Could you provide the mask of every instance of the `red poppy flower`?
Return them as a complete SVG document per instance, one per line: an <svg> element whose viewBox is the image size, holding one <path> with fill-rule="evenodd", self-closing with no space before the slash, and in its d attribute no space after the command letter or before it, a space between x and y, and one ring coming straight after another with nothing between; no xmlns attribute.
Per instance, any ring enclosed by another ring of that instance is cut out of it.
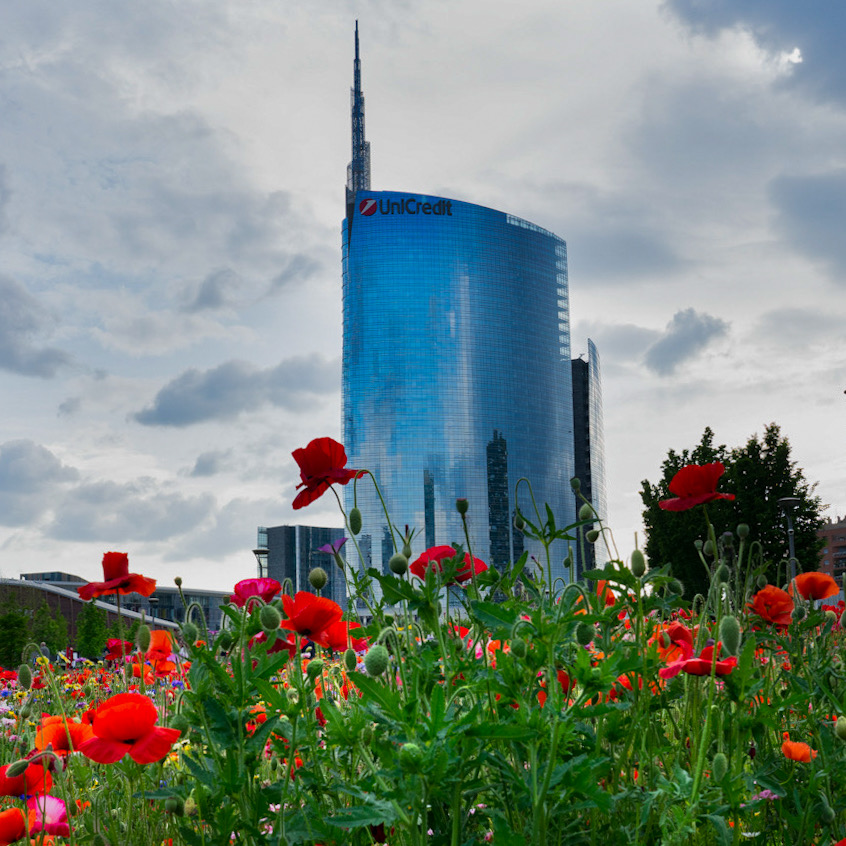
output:
<svg viewBox="0 0 846 846"><path fill-rule="evenodd" d="M748 604L749 609L766 621L773 623L778 626L788 626L791 622L794 603L788 593L774 585L767 585L752 597L752 602Z"/></svg>
<svg viewBox="0 0 846 846"><path fill-rule="evenodd" d="M788 732L783 732L784 741L781 748L784 756L790 760L807 763L817 756L817 751L812 749L807 743L791 741Z"/></svg>
<svg viewBox="0 0 846 846"><path fill-rule="evenodd" d="M361 628L361 624L357 622L347 622L342 620L333 624L327 629L326 636L329 648L335 651L345 651L348 647L348 631L350 635L349 642L353 650L360 651L366 648L368 641L368 637L356 637L351 635L353 631Z"/></svg>
<svg viewBox="0 0 846 846"><path fill-rule="evenodd" d="M676 498L660 501L659 505L661 509L672 511L685 511L697 505L720 499L735 500L734 494L717 493L716 488L720 476L726 471L724 465L719 462L703 465L687 465L677 472L669 484L670 492L676 494Z"/></svg>
<svg viewBox="0 0 846 846"><path fill-rule="evenodd" d="M822 599L835 595L839 592L839 586L832 576L821 572L813 571L797 575L794 580L796 589L803 598L815 600Z"/></svg>
<svg viewBox="0 0 846 846"><path fill-rule="evenodd" d="M93 736L92 728L88 725L68 719L66 725L63 716L44 716L41 723L36 732L34 748L39 751L45 750L49 745L57 755L65 756L69 753L79 749L82 744Z"/></svg>
<svg viewBox="0 0 846 846"><path fill-rule="evenodd" d="M456 557L456 550L450 546L436 546L428 549L419 556L409 567L411 573L421 579L425 579L426 573L430 568L439 573L443 570L443 563ZM472 578L473 573L478 574L488 569L486 564L479 558L471 558L470 553L465 553L462 565L456 573L454 583L464 583ZM471 574L471 565L474 570Z"/></svg>
<svg viewBox="0 0 846 846"><path fill-rule="evenodd" d="M301 481L297 488L305 488L296 497L293 503L293 509L299 509L309 504L321 496L333 483L346 484L358 475L359 471L346 468L347 458L344 448L341 444L329 437L313 439L306 447L295 450L292 454L300 469Z"/></svg>
<svg viewBox="0 0 846 846"><path fill-rule="evenodd" d="M301 650L306 643L306 638L297 637L293 631L284 638L280 632L272 646L268 647L267 654L272 654L287 650L291 659ZM269 636L263 631L262 631L248 641L250 649L256 644L266 642Z"/></svg>
<svg viewBox="0 0 846 846"><path fill-rule="evenodd" d="M252 578L239 581L234 587L234 592L230 597L230 602L242 608L246 605L251 598L258 597L265 603L269 603L281 589L281 584L275 579L265 577L263 578Z"/></svg>
<svg viewBox="0 0 846 846"><path fill-rule="evenodd" d="M693 632L681 623L674 621L663 625L659 631L650 639L650 643L656 643L659 656L665 664L670 665L679 661L685 661L693 656Z"/></svg>
<svg viewBox="0 0 846 846"><path fill-rule="evenodd" d="M171 632L167 630L152 630L151 635L150 644L145 656L147 660L154 661L162 661L168 659L173 652L173 636Z"/></svg>
<svg viewBox="0 0 846 846"><path fill-rule="evenodd" d="M0 767L0 796L18 796L49 792L52 786L52 777L50 773L41 763L37 762L29 765L22 775L9 778L6 774L9 765Z"/></svg>
<svg viewBox="0 0 846 846"><path fill-rule="evenodd" d="M715 675L722 676L730 674L737 665L737 658L734 656L713 662L715 646L705 646L698 657L692 657L685 661L681 669L688 674L702 676L710 675L713 664ZM720 644L716 644L717 656L720 650Z"/></svg>
<svg viewBox="0 0 846 846"><path fill-rule="evenodd" d="M0 846L6 846L22 838L26 835L26 823L23 812L18 808L11 808L0 813Z"/></svg>
<svg viewBox="0 0 846 846"><path fill-rule="evenodd" d="M294 631L309 638L316 643L324 647L328 647L328 629L341 619L343 612L340 606L330 599L313 594L306 591L300 591L292 598L286 595L282 596L283 608L286 618L280 624L281 628Z"/></svg>
<svg viewBox="0 0 846 846"><path fill-rule="evenodd" d="M104 582L91 582L78 588L78 593L81 598L86 601L105 595L138 593L146 597L150 596L156 588L156 580L128 572L129 566L127 553L108 552L103 555L102 563L104 575Z"/></svg>
<svg viewBox="0 0 846 846"><path fill-rule="evenodd" d="M117 638L109 638L106 642L107 653L105 657L106 660L119 660L131 654L134 650L134 643L127 641L122 641Z"/></svg>
<svg viewBox="0 0 846 846"><path fill-rule="evenodd" d="M135 693L124 693L113 696L98 707L92 726L95 736L81 745L79 751L98 763L114 763L120 760L128 753L132 759L141 764L151 763L164 758L180 735L179 729L156 726L158 711L150 699L143 695Z"/></svg>

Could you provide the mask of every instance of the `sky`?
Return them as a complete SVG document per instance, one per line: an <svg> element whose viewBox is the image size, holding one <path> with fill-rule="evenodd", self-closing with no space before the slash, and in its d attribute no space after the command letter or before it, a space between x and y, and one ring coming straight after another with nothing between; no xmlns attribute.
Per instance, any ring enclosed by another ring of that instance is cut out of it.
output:
<svg viewBox="0 0 846 846"><path fill-rule="evenodd" d="M290 452L318 436L340 437L340 234L349 143L354 21L359 21L373 188L445 196L507 211L552 231L568 241L573 357L595 340L602 360L610 526L624 558L642 536L640 482L657 479L668 450L695 446L707 425L730 448L777 422L831 519L846 515L846 237L846 54L842 49L846 5L834 0L798 4L790 0L531 0L337 0L331 4L262 0L76 0L71 4L31 0L2 5L0 33L0 577L57 569L96 580L105 550L128 551L131 572L221 591L255 573L256 527L286 524L341 525L334 498L326 497L296 514L291 507L299 474Z"/></svg>

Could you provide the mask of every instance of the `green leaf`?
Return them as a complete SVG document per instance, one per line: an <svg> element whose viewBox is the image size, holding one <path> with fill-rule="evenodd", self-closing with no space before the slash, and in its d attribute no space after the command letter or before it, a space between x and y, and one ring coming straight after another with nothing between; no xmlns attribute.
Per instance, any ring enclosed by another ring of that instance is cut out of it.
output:
<svg viewBox="0 0 846 846"><path fill-rule="evenodd" d="M409 582L391 575L376 572L375 576L381 585L384 597L387 602L391 604L395 604L404 600L409 601L418 600L422 598L422 594Z"/></svg>
<svg viewBox="0 0 846 846"><path fill-rule="evenodd" d="M362 673L351 674L350 679L353 683L362 693L365 701L375 702L380 705L385 714L396 719L400 719L401 708L399 695L381 682Z"/></svg>
<svg viewBox="0 0 846 846"><path fill-rule="evenodd" d="M732 842L732 838L725 820L722 816L711 814L705 814L705 819L709 820L715 828L717 836L717 843L721 846L731 846Z"/></svg>
<svg viewBox="0 0 846 846"><path fill-rule="evenodd" d="M347 829L393 822L396 818L396 814L392 806L387 802L375 800L366 805L350 807L325 819L328 824Z"/></svg>
<svg viewBox="0 0 846 846"><path fill-rule="evenodd" d="M469 727L465 732L467 736L482 739L517 740L523 741L538 737L538 731L527 726L499 723L478 723Z"/></svg>
<svg viewBox="0 0 846 846"><path fill-rule="evenodd" d="M471 610L473 615L479 622L493 633L504 629L510 631L517 618L517 611L508 608L502 604L480 601L471 601Z"/></svg>

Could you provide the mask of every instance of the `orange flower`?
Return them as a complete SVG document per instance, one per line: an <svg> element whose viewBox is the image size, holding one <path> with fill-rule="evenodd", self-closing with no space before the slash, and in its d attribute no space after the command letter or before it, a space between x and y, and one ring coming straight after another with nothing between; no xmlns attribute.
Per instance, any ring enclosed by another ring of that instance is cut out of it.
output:
<svg viewBox="0 0 846 846"><path fill-rule="evenodd" d="M783 590L772 585L767 585L752 597L752 601L748 606L750 610L765 620L779 626L786 626L790 624L794 607L794 603L790 596Z"/></svg>
<svg viewBox="0 0 846 846"><path fill-rule="evenodd" d="M806 763L817 757L817 751L812 750L808 743L791 741L788 732L783 732L784 741L781 748L784 756L790 760Z"/></svg>
<svg viewBox="0 0 846 846"><path fill-rule="evenodd" d="M93 732L90 726L76 721L68 720L66 725L63 716L43 716L41 724L37 730L34 747L39 751L45 750L50 744L55 753L62 756L79 749L80 745L93 736Z"/></svg>
<svg viewBox="0 0 846 846"><path fill-rule="evenodd" d="M7 846L17 840L25 836L26 832L26 824L23 812L18 808L11 808L0 813L0 846Z"/></svg>
<svg viewBox="0 0 846 846"><path fill-rule="evenodd" d="M803 598L816 600L833 596L839 592L839 588L832 576L821 572L813 571L797 575L794 581L796 590Z"/></svg>

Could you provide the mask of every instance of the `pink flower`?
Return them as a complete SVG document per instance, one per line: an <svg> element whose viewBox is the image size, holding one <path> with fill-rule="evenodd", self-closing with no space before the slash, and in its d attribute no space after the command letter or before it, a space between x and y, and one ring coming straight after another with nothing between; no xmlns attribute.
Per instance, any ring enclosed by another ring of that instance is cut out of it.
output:
<svg viewBox="0 0 846 846"><path fill-rule="evenodd" d="M67 809L64 801L51 795L44 794L34 796L27 801L28 810L35 812L34 822L30 826L30 833L38 833L43 831L49 835L55 835L66 837L70 836L70 829L67 818Z"/></svg>
<svg viewBox="0 0 846 846"><path fill-rule="evenodd" d="M234 587L234 594L230 596L230 602L240 607L244 607L251 598L258 597L262 599L264 603L268 603L281 589L281 585L276 579L266 578L252 578L239 581Z"/></svg>

